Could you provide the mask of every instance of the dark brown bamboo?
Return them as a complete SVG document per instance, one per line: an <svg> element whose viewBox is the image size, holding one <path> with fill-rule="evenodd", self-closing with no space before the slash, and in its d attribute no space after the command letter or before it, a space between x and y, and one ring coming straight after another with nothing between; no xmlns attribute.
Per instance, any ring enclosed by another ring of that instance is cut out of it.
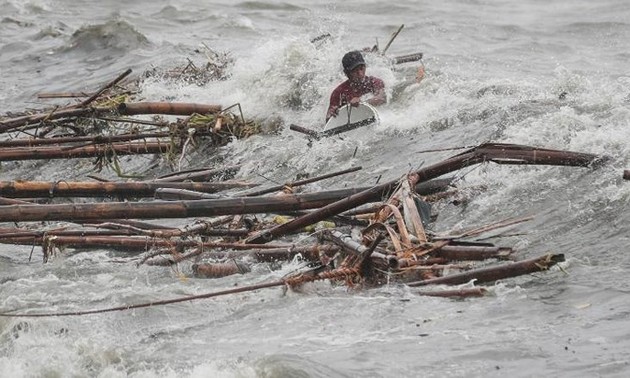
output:
<svg viewBox="0 0 630 378"><path fill-rule="evenodd" d="M419 291L415 294L422 296L445 297L457 297L461 298L476 297L482 297L487 294L487 290L478 286L473 288L465 288L450 290L428 291Z"/></svg>
<svg viewBox="0 0 630 378"><path fill-rule="evenodd" d="M289 126L290 130L296 131L317 139L321 138L320 137L320 132L303 127L298 125L292 124Z"/></svg>
<svg viewBox="0 0 630 378"><path fill-rule="evenodd" d="M484 144L477 147L430 166L417 171L420 183L471 165L489 161L505 163L528 164L542 164L584 166L589 166L601 158L596 155L566 151L540 149L532 147L506 144ZM283 224L261 232L247 239L248 243L262 243L271 241L277 237L315 223L368 202L378 193L389 191L397 184L398 180L394 180L374 187L327 205L321 209Z"/></svg>
<svg viewBox="0 0 630 378"><path fill-rule="evenodd" d="M499 266L477 269L469 271L426 280L407 283L408 286L413 287L435 284L457 285L467 283L474 279L476 283L485 283L546 270L558 263L564 261L564 254L549 254L543 256L526 260L503 264Z"/></svg>
<svg viewBox="0 0 630 378"><path fill-rule="evenodd" d="M44 145L62 144L69 143L76 143L89 142L95 144L102 144L135 140L142 139L163 138L171 136L168 132L159 132L161 133L128 134L109 136L102 135L98 136L61 137L22 139L0 141L0 147L6 148L17 147L32 147Z"/></svg>
<svg viewBox="0 0 630 378"><path fill-rule="evenodd" d="M344 195L349 194L348 189L337 191L331 191L319 193L265 197L248 197L202 200L183 201L121 202L68 204L22 205L9 205L3 206L0 216L0 221L36 221L51 220L79 221L109 219L142 219L204 217L212 216L291 211L318 208L337 200L341 197L340 192ZM382 194L375 191L374 195L377 199Z"/></svg>
<svg viewBox="0 0 630 378"><path fill-rule="evenodd" d="M77 236L55 235L53 244L59 246L90 248L113 248L131 251L144 251L153 248L168 248L173 247L178 248L197 247L201 247L207 250L218 249L251 250L262 250L261 245L256 245L236 243L202 242L187 239L185 240L180 239L170 240L136 236ZM5 244L28 245L36 245L41 246L45 242L43 236L37 235L29 235L27 236L17 236L0 238L0 243ZM265 245L263 249L280 249L288 250L293 247L290 245Z"/></svg>
<svg viewBox="0 0 630 378"><path fill-rule="evenodd" d="M397 179L348 196L340 200L338 198L339 193L330 192L309 194L261 197L170 202L158 201L150 203L132 203L66 204L36 205L6 205L0 213L0 221L28 221L61 220L71 221L100 219L104 218L117 219L177 218L291 211L320 208L320 209L276 227L261 232L249 238L247 243L259 243L268 242L279 236L292 232L368 202L379 199L397 184ZM486 145L480 147L420 170L416 173L424 181L482 161L494 161L496 155L505 161L510 155L505 153L505 149L518 147L513 145L493 147ZM546 154L530 147L515 150L520 157L519 161L527 161L531 164L550 164L587 166L597 159L596 155L557 151ZM526 155L522 149L529 149L530 154Z"/></svg>
<svg viewBox="0 0 630 378"><path fill-rule="evenodd" d="M0 161L33 160L61 159L72 158L89 158L107 155L115 152L116 155L127 155L148 154L165 153L171 150L172 146L168 143L149 142L145 143L135 143L123 143L104 145L96 145L80 147L67 150L60 149L57 147L39 147L29 148L21 147L0 149Z"/></svg>
<svg viewBox="0 0 630 378"><path fill-rule="evenodd" d="M190 103L151 102L140 102L136 103L123 103L118 106L118 112L123 115L153 114L176 115L185 115L200 114L217 113L221 111L222 107L221 105L214 105Z"/></svg>
<svg viewBox="0 0 630 378"><path fill-rule="evenodd" d="M163 188L155 190L155 197L164 200L174 201L175 200L189 200L216 199L220 197L217 195L186 190ZM453 179L442 179L430 180L416 185L416 193L423 195L430 195L439 192L448 188ZM369 187L361 187L359 188L341 189L319 192L320 195L327 196L331 194L331 198L341 199L362 191L369 189ZM390 194L387 192L382 192L379 198L375 197L374 200L380 199L382 197L386 197ZM364 211L358 211L359 215L365 213ZM344 215L353 215L349 213Z"/></svg>
<svg viewBox="0 0 630 378"><path fill-rule="evenodd" d="M32 230L17 228L6 228L0 228L0 239L19 237L34 237L38 238L46 236L130 236L135 234L128 230L120 229L122 230L101 230L79 229L70 230L66 229L55 229L43 231L39 230Z"/></svg>
<svg viewBox="0 0 630 378"><path fill-rule="evenodd" d="M152 197L157 189L162 188L184 189L207 193L213 193L236 188L249 188L259 185L237 181L228 181L212 183L208 182L199 183L195 182L163 182L159 183L153 182L76 182L60 181L56 182L34 181L0 181L0 195L15 198L50 197L91 197L114 196L124 198Z"/></svg>

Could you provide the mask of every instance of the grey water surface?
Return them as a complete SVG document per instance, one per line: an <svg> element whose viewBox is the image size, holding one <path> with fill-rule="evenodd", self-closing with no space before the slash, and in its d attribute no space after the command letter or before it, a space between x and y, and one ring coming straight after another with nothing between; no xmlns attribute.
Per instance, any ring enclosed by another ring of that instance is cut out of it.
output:
<svg viewBox="0 0 630 378"><path fill-rule="evenodd" d="M380 109L381 124L375 129L310 144L288 128L276 135L256 136L180 161L180 169L209 165L243 164L237 177L266 184L289 181L301 173L318 175L359 165L362 171L309 186L308 190L362 186L397 178L409 171L447 158L462 150L426 151L476 145L490 141L609 155L609 163L598 169L484 164L457 172L461 188L475 188L464 205L438 204L435 232L466 229L514 217L534 216L533 220L510 228L512 236L491 241L517 250L519 259L563 252L567 261L551 271L490 284L488 297L457 300L416 296L413 289L394 284L371 290L355 292L323 282L307 286L302 294L275 288L179 304L89 316L33 319L0 318L0 377L472 377L626 377L630 372L629 218L630 182L622 180L622 171L630 166L630 2L621 0L495 1L463 0L427 1L170 1L0 0L0 107L2 114L46 107L55 102L36 98L39 92L92 91L131 67L137 75L151 69L207 61L207 49L228 54L234 62L227 79L200 85L154 79L144 80L140 95L148 101L174 101L241 105L245 116L310 126L322 123L330 91L343 79L339 59L348 50L386 44L399 25L406 25L386 53L391 56L423 52L426 77L419 84L413 81L420 61L396 66L377 56L368 56L368 73L383 78L391 101ZM299 267L295 261L276 270L259 263L249 275L210 280L190 278L189 264L174 268L140 266L127 254L114 251L64 251L43 265L40 249L20 246L0 245L0 311L75 311L116 306L211 292L241 285L277 280ZM79 162L2 162L0 179L83 179L95 169L89 158ZM124 170L137 173L154 162L154 157L134 157L121 159ZM309 40L328 32L332 37L313 43ZM100 174L115 178L115 172L105 171Z"/></svg>

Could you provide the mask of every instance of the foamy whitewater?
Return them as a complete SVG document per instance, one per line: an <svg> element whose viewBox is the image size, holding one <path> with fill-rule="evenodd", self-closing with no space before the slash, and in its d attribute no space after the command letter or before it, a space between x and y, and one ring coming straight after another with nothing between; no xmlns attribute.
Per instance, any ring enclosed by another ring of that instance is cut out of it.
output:
<svg viewBox="0 0 630 378"><path fill-rule="evenodd" d="M434 230L441 232L483 225L513 217L534 216L533 220L508 230L514 236L491 240L498 245L513 247L523 260L549 252L565 254L567 261L551 271L502 281L488 287L491 296L462 300L421 297L399 284L356 293L322 282L308 286L302 294L276 288L154 308L77 317L30 319L0 318L0 377L539 377L628 376L630 369L630 257L628 253L630 230L630 182L622 179L622 170L630 168L630 2L622 0L494 1L346 1L342 2L284 1L170 1L0 0L0 113L50 106L52 101L36 99L39 92L93 91L131 67L135 76L151 69L207 61L206 46L235 60L227 79L200 86L156 79L144 80L141 95L148 101L177 101L241 106L246 118L271 119L312 127L322 124L330 91L344 79L339 60L346 51L384 44L402 23L404 27L387 52L392 57L423 51L426 78L418 84L413 80L420 61L393 66L376 56L368 57L368 73L384 79L390 102L379 109L382 124L375 129L312 143L287 128L276 135L261 135L233 142L219 150L182 161L181 168L243 164L236 177L266 184L294 180L297 174L319 175L356 166L364 167L361 171L308 186L306 190L363 186L395 179L411 170L446 159L462 150L423 153L428 150L473 146L486 142L512 143L611 156L610 162L600 169L484 164L456 172L460 188L477 188L463 205L443 204L433 209L438 215ZM260 263L247 275L208 280L190 278L190 264L174 268L138 266L129 254L107 250L90 251L68 250L43 265L40 248L25 247L0 244L0 311L81 311L211 292L233 287L276 280L298 268L298 263L285 263L279 271ZM94 170L90 159L78 162L2 162L0 179L83 179ZM121 159L126 173L143 172L154 156ZM332 37L313 43L309 41L328 32Z"/></svg>

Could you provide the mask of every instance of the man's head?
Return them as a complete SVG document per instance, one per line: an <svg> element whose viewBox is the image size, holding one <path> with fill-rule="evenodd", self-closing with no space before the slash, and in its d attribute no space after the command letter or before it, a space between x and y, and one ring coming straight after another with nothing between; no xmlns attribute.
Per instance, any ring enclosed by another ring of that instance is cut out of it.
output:
<svg viewBox="0 0 630 378"><path fill-rule="evenodd" d="M345 54L342 59L342 63L344 71L347 75L356 68L362 65L365 66L366 64L364 60L363 55L358 51L352 51Z"/></svg>

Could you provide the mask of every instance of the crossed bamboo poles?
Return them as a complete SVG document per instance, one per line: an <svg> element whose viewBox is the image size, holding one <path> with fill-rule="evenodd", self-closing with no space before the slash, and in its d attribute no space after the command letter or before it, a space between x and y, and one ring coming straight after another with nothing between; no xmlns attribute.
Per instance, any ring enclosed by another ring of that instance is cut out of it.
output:
<svg viewBox="0 0 630 378"><path fill-rule="evenodd" d="M261 261L292 257L299 253L314 261L328 261L343 252L345 257L340 266L329 266L327 270L312 274L299 274L277 281L206 294L97 310L41 314L0 313L0 316L59 316L82 315L147 307L207 298L283 285L293 287L316 280L359 281L378 283L378 271L396 271L400 273L416 273L416 280L406 280L411 287L435 284L459 284L473 280L482 283L548 269L564 259L563 255L546 255L535 258L482 269L475 269L440 277L435 274L445 267L461 268L452 262L491 259L511 259L512 249L483 245L458 244L457 239L492 229L483 227L461 235L431 240L425 234L413 201L414 192L428 194L428 188L441 176L475 164L490 162L501 164L531 164L594 167L605 162L606 158L590 154L507 144L488 143L470 149L443 161L409 174L405 178L370 187L268 197L261 195L303 184L310 180L232 195L215 194L224 190L251 188L251 184L244 182L209 183L204 181L213 174L212 170L182 173L146 182L0 182L0 195L12 198L1 198L0 222L67 221L106 228L97 230L68 230L28 231L20 229L0 229L0 242L40 245L44 248L44 259L55 246L102 246L144 250L158 248L141 261L147 263L167 250L170 258L152 262L156 265L170 265L203 253L222 258L249 255ZM73 158L149 153L170 153L174 145L160 139L172 137L174 130L166 132L134 133L111 136L79 136L0 141L0 161L31 159ZM79 104L0 121L0 132L17 131L26 132L43 124L68 126L74 119L95 118L117 122L129 122L164 127L164 123L117 117L144 114L185 115L219 113L222 107L216 105L157 103L124 103L110 107L92 105L97 98L129 74L128 70ZM379 205L364 233L364 243L359 243L336 231L321 232L322 239L329 243L306 246L269 244L274 240L331 218L348 221L351 209L390 197L385 206ZM246 229L216 229L211 222L203 222L182 228L167 228L127 219L219 217L264 213L287 213L298 214L293 220L253 233ZM17 198L65 196L134 198L156 196L170 201L65 204L33 204ZM483 295L483 288L436 292L422 291L421 295ZM237 242L204 242L182 239L191 235L229 236ZM387 234L396 253L389 253L380 245ZM397 231L383 222L390 217L396 218ZM172 252L180 248L193 248L191 253ZM411 219L405 222L398 207ZM443 181L435 186L445 189ZM222 127L219 120L214 129Z"/></svg>
<svg viewBox="0 0 630 378"><path fill-rule="evenodd" d="M270 228L249 237L243 241L243 245L258 245L267 243L281 236L382 197L393 190L400 181L392 181L350 194L340 199L333 196L313 198L314 194L296 195L287 195L280 197L243 197L223 199L209 199L143 203L76 204L70 205L40 205L18 204L4 206L0 221L36 221L49 220L88 221L100 218L134 218L143 219L159 217L184 218L188 217L280 212L310 209L318 209L281 225ZM370 273L365 264L397 268L418 265L416 258L409 260L400 255L387 256L375 249L384 237L381 232L371 242L370 247L366 247L335 231L328 233L328 239L343 249L350 252L340 266L333 269L310 275L301 274L277 281L211 293L152 302L103 309L56 313L32 314L1 313L0 316L27 316L34 317L83 315L155 306L207 298L284 285L293 287L308 282L325 279L330 280L352 281L366 279ZM474 164L493 162L500 164L533 164L590 167L595 167L605 162L606 158L590 154L505 144L484 144L408 175L406 185L421 183ZM564 260L563 254L548 254L536 258L505 264L498 267L479 269L441 277L431 277L410 282L409 286L422 286L441 283L448 284L461 284L473 279L481 283L547 269ZM423 256L434 250L444 250L456 236L444 241L438 241L414 256ZM483 289L476 288L471 290L454 290L451 295L483 295ZM444 292L419 292L425 295L448 295ZM490 257L499 258L497 251L485 251ZM413 236L424 237L420 231L416 225ZM471 235L481 232L489 228L480 228L466 234ZM404 197L395 200L404 202ZM438 254L431 258L439 258Z"/></svg>

